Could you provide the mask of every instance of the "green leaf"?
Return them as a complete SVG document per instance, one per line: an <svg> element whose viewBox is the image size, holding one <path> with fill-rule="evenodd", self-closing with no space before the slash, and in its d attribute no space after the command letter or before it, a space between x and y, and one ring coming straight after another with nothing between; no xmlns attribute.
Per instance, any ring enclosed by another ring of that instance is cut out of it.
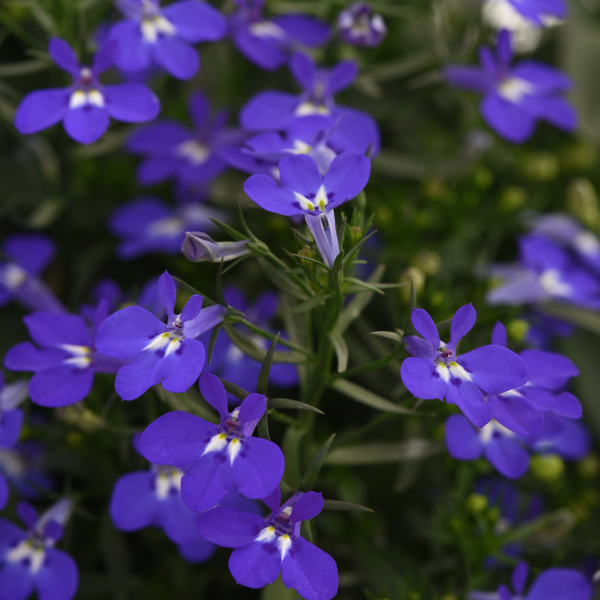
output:
<svg viewBox="0 0 600 600"><path fill-rule="evenodd" d="M268 409L288 409L306 411L314 412L318 414L325 414L320 410L308 404L294 400L285 398L268 398L267 405Z"/></svg>
<svg viewBox="0 0 600 600"><path fill-rule="evenodd" d="M325 499L324 502L324 510L338 510L349 511L347 510L366 512L374 512L373 509L364 506L349 502L333 500Z"/></svg>
<svg viewBox="0 0 600 600"><path fill-rule="evenodd" d="M403 344L403 334L398 332L382 331L370 332L370 335L372 335L393 341L399 344Z"/></svg>
<svg viewBox="0 0 600 600"><path fill-rule="evenodd" d="M312 531L311 529L310 520L306 520L301 522L301 536L305 539L311 543L313 543Z"/></svg>
<svg viewBox="0 0 600 600"><path fill-rule="evenodd" d="M226 391L233 395L237 398L241 400L245 399L250 393L233 383L226 380L219 378L224 387Z"/></svg>
<svg viewBox="0 0 600 600"><path fill-rule="evenodd" d="M216 282L216 296L219 304L226 307L229 306L224 296L222 279L223 277L223 268L224 262L223 258L219 264L217 273Z"/></svg>
<svg viewBox="0 0 600 600"><path fill-rule="evenodd" d="M242 241L248 239L247 236L239 232L225 223L211 217L208 218L213 222L226 233L236 241Z"/></svg>
<svg viewBox="0 0 600 600"><path fill-rule="evenodd" d="M353 277L345 277L345 281L361 289L361 288L367 291L370 291L384 296L384 292L376 285L371 285L367 282Z"/></svg>
<svg viewBox="0 0 600 600"><path fill-rule="evenodd" d="M300 490L305 492L312 490L314 484L322 466L324 460L334 439L336 434L334 432L326 441L317 452L309 464L303 476Z"/></svg>
<svg viewBox="0 0 600 600"><path fill-rule="evenodd" d="M335 329L326 333L336 353L338 361L338 373L346 372L348 361L348 348L343 336L337 329Z"/></svg>
<svg viewBox="0 0 600 600"><path fill-rule="evenodd" d="M258 261L264 273L277 288L285 292L302 301L307 300L307 296L299 286L284 272L273 265L267 260L263 258L258 258Z"/></svg>
<svg viewBox="0 0 600 600"><path fill-rule="evenodd" d="M214 349L215 344L219 333L222 327L223 327L223 323L221 322L214 327L209 341L207 352L207 361L209 366L210 366Z"/></svg>
<svg viewBox="0 0 600 600"><path fill-rule="evenodd" d="M374 229L371 233L360 240L350 249L344 259L344 266L346 266L351 259L369 239L378 231Z"/></svg>
<svg viewBox="0 0 600 600"><path fill-rule="evenodd" d="M206 300L213 304L217 304L205 294L189 284L183 280L175 276L172 276L173 280L177 283L187 292L191 295L197 295L201 296Z"/></svg>
<svg viewBox="0 0 600 600"><path fill-rule="evenodd" d="M175 393L167 391L160 385L155 385L154 389L161 400L168 404L172 409L193 413L210 422L217 424L218 419L213 410L208 409L208 405L204 406L199 402L193 399L189 393Z"/></svg>
<svg viewBox="0 0 600 600"><path fill-rule="evenodd" d="M279 332L273 341L272 341L261 366L257 384L257 393L266 395L268 390L268 382L275 350L279 337Z"/></svg>
<svg viewBox="0 0 600 600"><path fill-rule="evenodd" d="M267 412L262 416L257 425L257 433L260 438L265 439L270 441L270 438L268 422L268 414Z"/></svg>
<svg viewBox="0 0 600 600"><path fill-rule="evenodd" d="M415 415L422 415L425 413L420 413L395 404L360 386L352 382L340 378L335 380L328 385L332 388L357 402L378 410L400 414Z"/></svg>
<svg viewBox="0 0 600 600"><path fill-rule="evenodd" d="M350 465L367 465L393 463L423 459L446 452L444 442L425 439L416 438L404 442L374 443L339 447L332 450L325 459L325 464Z"/></svg>
<svg viewBox="0 0 600 600"><path fill-rule="evenodd" d="M286 310L293 314L298 314L306 312L320 305L329 298L331 294L325 291L321 291L312 296L307 300L291 307Z"/></svg>
<svg viewBox="0 0 600 600"><path fill-rule="evenodd" d="M284 477L294 489L299 489L301 482L301 455L300 448L302 440L306 434L306 429L297 427L288 427L283 438L282 448L285 458L285 466Z"/></svg>
<svg viewBox="0 0 600 600"><path fill-rule="evenodd" d="M31 60L9 63L0 65L0 77L20 76L46 70L52 63L48 60L40 59L38 60Z"/></svg>

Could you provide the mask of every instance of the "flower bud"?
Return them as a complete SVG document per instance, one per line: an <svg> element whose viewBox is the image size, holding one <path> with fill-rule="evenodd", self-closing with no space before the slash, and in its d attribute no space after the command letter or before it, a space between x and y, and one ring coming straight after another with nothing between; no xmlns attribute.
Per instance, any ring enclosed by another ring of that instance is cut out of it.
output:
<svg viewBox="0 0 600 600"><path fill-rule="evenodd" d="M246 243L250 240L245 240L234 242L215 242L211 237L204 233L200 232L186 232L186 237L182 245L182 251L186 258L193 262L213 262L230 261L250 253L246 247Z"/></svg>
<svg viewBox="0 0 600 600"><path fill-rule="evenodd" d="M316 253L308 246L303 247L298 253L299 256L301 256L313 259L316 258ZM313 262L309 261L301 260L302 264L306 267L311 269L315 266Z"/></svg>
<svg viewBox="0 0 600 600"><path fill-rule="evenodd" d="M370 4L363 2L356 2L350 5L348 9L341 12L338 17L338 25L340 36L346 43L358 46L368 46L372 47L380 44L387 33L387 29L381 15L377 14L372 15Z"/></svg>

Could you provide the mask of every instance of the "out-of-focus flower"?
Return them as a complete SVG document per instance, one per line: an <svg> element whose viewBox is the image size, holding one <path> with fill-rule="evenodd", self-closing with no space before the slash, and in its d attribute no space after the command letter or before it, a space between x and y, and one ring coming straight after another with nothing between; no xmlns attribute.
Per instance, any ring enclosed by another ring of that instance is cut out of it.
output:
<svg viewBox="0 0 600 600"><path fill-rule="evenodd" d="M372 14L371 6L365 2L354 2L346 9L339 14L337 24L340 36L343 41L350 44L358 46L376 46L380 44L387 33L387 29L381 15L377 14Z"/></svg>
<svg viewBox="0 0 600 600"><path fill-rule="evenodd" d="M137 83L126 83L104 86L99 81L98 76L112 66L116 45L112 42L105 43L98 51L91 67L80 65L74 52L67 42L59 38L52 38L49 47L50 54L55 63L73 77L73 84L68 88L52 89L32 92L25 97L17 109L15 117L15 126L20 133L27 134L36 133L61 121L68 135L80 143L89 144L98 140L108 129L110 118L127 122L142 122L154 119L159 114L160 102L153 92L147 86Z"/></svg>
<svg viewBox="0 0 600 600"><path fill-rule="evenodd" d="M571 131L576 127L577 118L574 109L561 95L571 90L572 84L568 77L553 67L534 61L526 60L511 68L512 52L509 31L504 30L499 34L495 52L486 46L480 49L480 67L470 67L451 65L445 69L445 77L453 86L485 94L480 108L483 116L490 127L507 140L514 143L522 143L531 136L538 120L544 120L561 129Z"/></svg>

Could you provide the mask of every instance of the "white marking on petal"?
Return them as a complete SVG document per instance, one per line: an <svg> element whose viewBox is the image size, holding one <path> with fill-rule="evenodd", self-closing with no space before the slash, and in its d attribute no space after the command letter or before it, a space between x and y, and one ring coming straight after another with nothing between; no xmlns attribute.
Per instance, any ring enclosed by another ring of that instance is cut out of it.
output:
<svg viewBox="0 0 600 600"><path fill-rule="evenodd" d="M261 21L251 24L249 28L251 34L261 38L267 38L269 37L281 40L287 39L287 32L279 26L272 22L268 21Z"/></svg>
<svg viewBox="0 0 600 600"><path fill-rule="evenodd" d="M532 83L520 78L512 77L508 77L498 85L498 93L505 99L518 105L525 96L534 93L535 87Z"/></svg>
<svg viewBox="0 0 600 600"><path fill-rule="evenodd" d="M81 345L61 344L60 343L59 347L74 356L88 356L91 351L89 347Z"/></svg>
<svg viewBox="0 0 600 600"><path fill-rule="evenodd" d="M278 548L280 552L281 560L283 561L287 554L292 544L292 541L289 535L285 534L279 537L277 541Z"/></svg>
<svg viewBox="0 0 600 600"><path fill-rule="evenodd" d="M170 334L165 332L154 337L151 342L144 347L142 351L149 350L153 351L164 348L169 342L171 338Z"/></svg>
<svg viewBox="0 0 600 600"><path fill-rule="evenodd" d="M313 148L307 143L300 140L293 140L294 147L286 150L288 152L294 154L307 154L311 152Z"/></svg>
<svg viewBox="0 0 600 600"><path fill-rule="evenodd" d="M472 381L472 377L462 366L457 363L453 361L449 365L449 370L452 377L460 379L466 381Z"/></svg>
<svg viewBox="0 0 600 600"><path fill-rule="evenodd" d="M0 271L0 281L8 288L12 290L16 290L24 283L27 278L27 272L16 264L6 264Z"/></svg>
<svg viewBox="0 0 600 600"><path fill-rule="evenodd" d="M46 554L45 549L38 546L34 546L29 540L22 540L16 547L9 550L6 556L6 561L13 563L21 562L25 559L29 559L30 563L29 568L31 574L37 574L43 564Z"/></svg>
<svg viewBox="0 0 600 600"><path fill-rule="evenodd" d="M177 31L174 25L161 15L155 17L142 19L141 28L142 36L145 42L150 43L156 43L159 34L169 35L174 35Z"/></svg>
<svg viewBox="0 0 600 600"><path fill-rule="evenodd" d="M448 382L450 375L449 371L445 364L441 363L440 363L435 366L436 373L437 372L438 373L440 377L444 382Z"/></svg>
<svg viewBox="0 0 600 600"><path fill-rule="evenodd" d="M209 453L221 451L227 445L227 441L226 436L223 432L212 437L210 441L207 445L202 454L202 456Z"/></svg>
<svg viewBox="0 0 600 600"><path fill-rule="evenodd" d="M234 462L242 447L242 444L238 438L234 438L228 445L227 450L228 455L230 459L230 463L232 466Z"/></svg>
<svg viewBox="0 0 600 600"><path fill-rule="evenodd" d="M181 480L184 474L181 470L175 468L174 467L170 473L160 472L155 479L155 494L159 500L165 500L169 495L171 489L175 489L179 492L181 489Z"/></svg>
<svg viewBox="0 0 600 600"><path fill-rule="evenodd" d="M512 389L502 393L498 394L501 397L505 398L509 398L513 397L522 398L523 394L516 389ZM525 384L527 385L530 383L528 382Z"/></svg>
<svg viewBox="0 0 600 600"><path fill-rule="evenodd" d="M69 109L75 109L87 105L87 97L86 93L80 90L77 90L71 94L69 105Z"/></svg>
<svg viewBox="0 0 600 600"><path fill-rule="evenodd" d="M89 347L85 346L66 344L62 344L58 346L72 355L70 358L63 360L63 363L71 365L81 369L85 369L89 367L92 361L91 356L91 350Z"/></svg>
<svg viewBox="0 0 600 600"><path fill-rule="evenodd" d="M153 222L147 227L147 232L150 237L175 237L181 235L181 233L185 231L185 224L183 219L179 217L166 217Z"/></svg>
<svg viewBox="0 0 600 600"><path fill-rule="evenodd" d="M90 365L92 361L90 357L85 357L74 357L63 360L63 364L68 364L76 367L80 369L87 369Z"/></svg>
<svg viewBox="0 0 600 600"><path fill-rule="evenodd" d="M175 152L177 155L188 159L195 167L207 161L211 154L209 147L195 140L190 139L183 142L176 147Z"/></svg>
<svg viewBox="0 0 600 600"><path fill-rule="evenodd" d="M170 355L178 350L182 343L181 339L176 338L172 338L169 344L166 349L165 353L165 357Z"/></svg>
<svg viewBox="0 0 600 600"><path fill-rule="evenodd" d="M548 269L539 276L539 284L545 291L551 295L556 296L569 297L572 293L572 289L570 285L561 280L561 274L559 270L555 269Z"/></svg>
<svg viewBox="0 0 600 600"><path fill-rule="evenodd" d="M87 93L87 103L91 105L96 106L100 108L103 108L105 104L103 94L98 90L93 89Z"/></svg>
<svg viewBox="0 0 600 600"><path fill-rule="evenodd" d="M586 231L582 231L577 234L573 240L573 244L576 249L582 253L590 255L597 254L600 250L600 242L596 236L590 232Z"/></svg>
<svg viewBox="0 0 600 600"><path fill-rule="evenodd" d="M487 444L492 438L494 433L497 432L501 433L503 437L512 437L516 434L499 423L493 418L490 422L480 429L479 435L482 443Z"/></svg>
<svg viewBox="0 0 600 600"><path fill-rule="evenodd" d="M330 110L323 104L316 104L312 102L307 101L302 103L296 108L295 113L296 116L324 115L326 116L330 115Z"/></svg>
<svg viewBox="0 0 600 600"><path fill-rule="evenodd" d="M254 541L257 542L269 542L273 540L276 536L276 532L274 526L270 526L261 530L261 531Z"/></svg>

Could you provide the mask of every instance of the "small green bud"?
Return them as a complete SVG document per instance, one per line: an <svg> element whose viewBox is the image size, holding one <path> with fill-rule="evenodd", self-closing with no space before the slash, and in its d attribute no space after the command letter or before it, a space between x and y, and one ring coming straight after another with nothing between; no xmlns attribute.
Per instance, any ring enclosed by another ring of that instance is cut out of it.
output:
<svg viewBox="0 0 600 600"><path fill-rule="evenodd" d="M535 478L548 483L552 483L557 481L563 476L565 468L564 462L560 456L553 454L548 455L539 455L531 457L530 468L532 473Z"/></svg>
<svg viewBox="0 0 600 600"><path fill-rule="evenodd" d="M488 188L493 182L494 176L491 170L484 166L480 166L482 167L477 168L474 174L474 181L477 186L482 189Z"/></svg>
<svg viewBox="0 0 600 600"><path fill-rule="evenodd" d="M442 200L446 195L446 187L443 180L438 177L432 177L424 180L422 187L423 193L427 198L435 200Z"/></svg>
<svg viewBox="0 0 600 600"><path fill-rule="evenodd" d="M523 188L516 186L511 186L504 189L500 197L499 208L504 212L510 212L520 208L527 202L527 194Z"/></svg>
<svg viewBox="0 0 600 600"><path fill-rule="evenodd" d="M411 286L414 285L417 298L424 288L426 277L422 270L417 267L413 266L405 270L400 277L400 283L408 283L408 285L399 289L401 299L404 304L408 304L410 300L411 290Z"/></svg>
<svg viewBox="0 0 600 600"><path fill-rule="evenodd" d="M359 227L351 227L349 228L351 241L352 246L356 245L359 241L361 241L363 237L362 233L362 229Z"/></svg>
<svg viewBox="0 0 600 600"><path fill-rule="evenodd" d="M530 326L528 322L520 319L514 319L508 323L507 328L507 332L511 339L515 341L519 342L523 341L529 331Z"/></svg>
<svg viewBox="0 0 600 600"><path fill-rule="evenodd" d="M415 258L413 262L415 266L423 271L427 275L432 276L438 273L441 267L441 256L435 252L428 250L422 250Z"/></svg>
<svg viewBox="0 0 600 600"><path fill-rule="evenodd" d="M56 413L59 418L65 422L85 432L91 432L99 430L105 427L106 423L104 419L86 407L81 402L72 405L61 407L56 409Z"/></svg>
<svg viewBox="0 0 600 600"><path fill-rule="evenodd" d="M596 230L600 227L600 213L596 191L593 185L588 179L582 178L578 178L570 182L567 192L567 208L571 214L589 228Z"/></svg>
<svg viewBox="0 0 600 600"><path fill-rule="evenodd" d="M449 594L445 594L442 598L442 600L458 600L457 596L451 593L447 593Z"/></svg>
<svg viewBox="0 0 600 600"><path fill-rule="evenodd" d="M316 259L316 253L308 246L303 247L297 254L302 257L306 257L312 259ZM309 260L301 260L302 265L310 269L314 269L315 264Z"/></svg>
<svg viewBox="0 0 600 600"><path fill-rule="evenodd" d="M488 504L488 500L486 496L479 494L471 494L467 499L466 504L467 510L473 514L478 514L482 512L487 508Z"/></svg>
<svg viewBox="0 0 600 600"><path fill-rule="evenodd" d="M600 460L596 454L591 454L581 461L579 462L577 467L579 472L584 478L589 479L595 479L600 472Z"/></svg>
<svg viewBox="0 0 600 600"><path fill-rule="evenodd" d="M532 180L539 181L551 181L557 177L559 173L559 161L557 156L548 152L540 152L530 155L524 160L522 169L526 177Z"/></svg>

